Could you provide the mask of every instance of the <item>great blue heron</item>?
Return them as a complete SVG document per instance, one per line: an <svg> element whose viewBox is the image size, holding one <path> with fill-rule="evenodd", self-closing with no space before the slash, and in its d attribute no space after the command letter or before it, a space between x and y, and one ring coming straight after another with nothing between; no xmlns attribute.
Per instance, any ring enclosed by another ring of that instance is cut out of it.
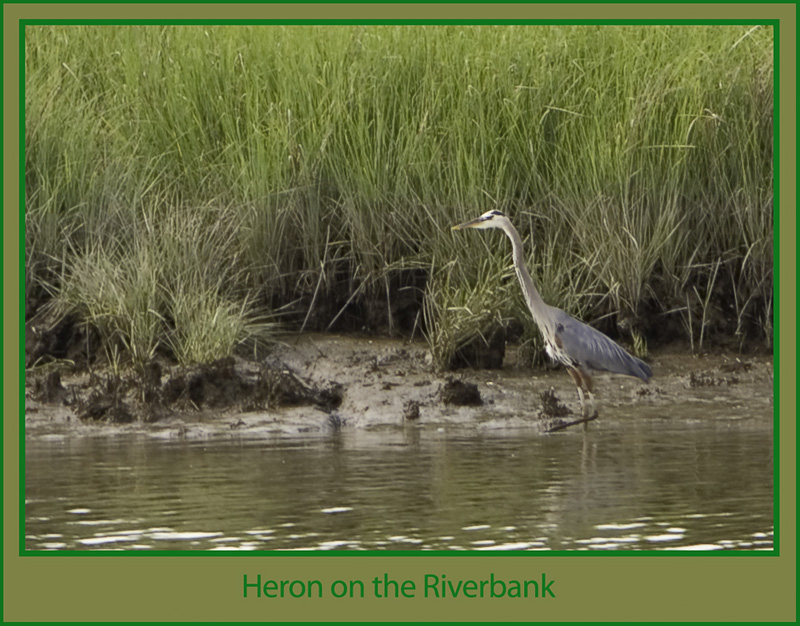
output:
<svg viewBox="0 0 800 626"><path fill-rule="evenodd" d="M545 303L538 292L526 267L521 236L509 219L500 211L490 210L476 219L454 226L452 230L500 228L511 240L513 251L513 263L527 304L534 320L542 334L547 353L553 360L563 364L576 385L585 422L597 417L592 390L592 374L603 371L637 377L647 383L652 376L652 370L647 364L631 355L603 333L577 320L561 310ZM585 394L589 396L592 414L587 416Z"/></svg>

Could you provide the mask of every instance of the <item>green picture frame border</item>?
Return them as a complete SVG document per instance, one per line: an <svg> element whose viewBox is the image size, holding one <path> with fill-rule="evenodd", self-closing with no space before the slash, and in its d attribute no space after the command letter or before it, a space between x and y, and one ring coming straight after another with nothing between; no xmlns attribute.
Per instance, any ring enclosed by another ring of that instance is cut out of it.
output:
<svg viewBox="0 0 800 626"><path fill-rule="evenodd" d="M680 597L679 590L693 584L693 563L710 561L726 566L719 571L726 573L742 570L750 574L734 574L735 580L750 579L752 595L752 582L767 570L781 570L770 589L789 591L783 597L791 602L774 602L765 607L759 600L760 612L754 614L753 620L766 621L771 608L785 616L795 612L794 587L796 536L796 464L793 453L796 449L796 429L792 417L796 401L795 390L791 384L781 385L780 380L794 380L796 357L796 322L789 307L796 301L796 285L794 281L796 264L796 225L794 213L781 204L795 198L796 193L793 176L796 152L796 107L786 113L786 91L795 92L796 72L796 19L793 4L753 5L742 3L719 3L700 5L682 2L676 5L606 4L585 4L586 9L613 8L627 16L639 9L658 14L662 8L685 12L689 8L717 12L724 6L726 15L735 14L737 8L752 11L752 17L727 17L723 19L711 17L684 18L656 17L613 17L572 19L559 17L498 17L504 14L560 12L565 8L559 5L512 3L497 5L447 2L435 5L420 3L378 5L358 2L346 5L333 3L315 3L320 9L313 20L294 17L296 12L308 10L310 3L292 4L247 4L222 6L197 2L194 12L223 11L231 19L207 18L169 18L170 12L185 13L185 4L159 5L147 3L140 5L114 5L95 3L77 5L63 4L4 4L4 61L3 66L4 88L4 197L6 209L3 224L4 243L3 262L4 308L3 360L4 382L4 471L3 494L4 534L3 550L4 568L4 618L24 619L26 603L32 615L47 617L48 611L35 599L42 591L22 581L41 579L43 569L74 572L81 572L89 578L96 574L95 559L86 557L102 557L103 569L112 568L120 581L129 579L132 570L146 572L148 577L181 576L186 580L203 576L208 567L199 567L195 558L217 557L210 563L225 564L226 572L203 579L203 600L217 599L227 606L231 602L239 606L245 619L264 618L265 606L253 614L254 602L242 597L242 579L244 575L269 574L278 562L285 577L296 571L299 578L310 569L318 573L317 579L327 571L335 573L337 580L346 578L365 580L372 578L363 571L373 571L377 574L389 573L394 579L420 579L420 571L448 572L448 578L456 578L459 574L476 579L484 578L491 573L506 571L505 578L513 578L513 572L521 572L523 577L559 570L564 572L550 577L565 580L563 594L573 598L568 603L573 610L564 611L557 599L542 604L543 618L557 620L564 619L590 621L612 619L622 622L635 606L641 604L634 619L651 619L662 604L669 596ZM129 23L162 23L166 22L178 24L230 23L321 24L423 24L428 23L479 24L483 23L502 24L532 23L541 24L595 24L599 23L628 24L772 24L775 35L775 172L775 220L777 227L774 241L776 289L774 313L775 347L774 407L775 475L775 542L773 551L765 552L738 551L707 553L678 553L653 551L609 553L557 552L544 555L527 553L465 552L458 553L435 551L410 555L405 551L367 551L363 553L338 553L300 552L289 555L278 552L236 553L224 552L217 553L184 551L118 552L101 551L83 552L55 552L25 551L24 543L24 486L24 414L24 300L21 296L24 266L24 239L22 209L15 216L13 207L24 207L20 192L24 187L24 174L20 156L24 154L24 96L21 92L24 50L24 27L29 24L88 23L92 24ZM517 607L502 603L510 609L499 616L491 601L482 600L441 599L433 605L430 600L413 599L395 600L389 613L376 599L366 598L356 601L347 599L332 601L338 610L349 606L354 612L346 618L337 612L335 616L322 606L331 604L329 597L314 601L271 601L269 614L279 619L291 619L296 616L325 621L342 619L357 620L353 615L370 615L369 619L379 619L383 616L417 620L419 614L434 617L440 607L450 607L442 617L465 620L479 619L484 610L475 609L487 605L488 612L484 618L494 622L509 619L537 619L538 605L535 612L524 603ZM51 573L45 576L58 582L63 588L73 592L67 603L55 605L62 607L57 613L66 619L90 620L94 618L81 613L82 606L89 615L100 612L112 619L115 610L121 606L116 597L137 595L151 586L152 578L148 580L144 590L124 584L101 593L87 588L94 600L82 599L69 579L73 575L77 583L83 576L79 573L54 577ZM637 592L636 601L624 600L625 606L616 599L627 598L635 587L624 583L625 577L645 578L640 572L631 574L631 563L635 563L635 570L668 569L677 573L673 589L663 586L653 589L651 594ZM720 615L728 613L744 618L749 611L734 610L734 606L747 597L744 593L735 592L736 585L726 587L731 593L728 607L719 607ZM585 588L585 576L575 574L586 569L590 571L620 569L622 578L613 583L613 576L597 577ZM382 15L366 17L319 17L323 8L360 14L367 8ZM157 14L157 17L116 17L121 9ZM704 612L687 602L685 614L699 620ZM596 595L597 587L607 589L602 595L607 602L592 606L590 598ZM273 17L230 17L234 9L243 13L268 13ZM680 619L681 611L673 608L659 613L667 619ZM460 19L440 17L453 12L455 4L465 5L459 10ZM464 13L488 11L495 17L465 17ZM396 17L394 12L423 13L427 17ZM249 555L266 559L267 566L263 562L239 561ZM176 589L173 599L178 606L187 598ZM145 619L145 606L133 612L134 619ZM17 91L17 108L8 107L13 91ZM9 72L9 61L16 56L17 72ZM9 45L13 45L15 39L18 47L15 55L9 55ZM115 17L96 17L108 10L114 10ZM373 557L392 557L376 566ZM9 515L9 511L16 512L16 523L9 524ZM8 37L9 27L17 29L17 38ZM580 612L580 605L585 602L592 610ZM714 607L713 593L709 593L709 609ZM67 9L71 17L55 17ZM766 600L771 594L760 593L760 597ZM576 3L568 5L570 11L575 11ZM168 561L171 567L162 567L162 561ZM96 16L91 18L81 17L80 13ZM626 561L629 556L640 557L633 561ZM197 602L193 608L199 609L203 602ZM16 152L16 168L11 158ZM617 593L608 594L608 588L615 589ZM16 477L16 486L8 482ZM189 589L199 590L189 582ZM210 616L206 610L197 614ZM653 601L652 595L657 596L661 601ZM16 134L12 124L16 118ZM18 448L13 446L14 440L19 442ZM781 170L790 174L781 177ZM695 574L704 568L695 567ZM770 18L758 16L770 13ZM186 616L181 619L199 619ZM40 17L49 12L52 16ZM280 607L276 615L272 612Z"/></svg>

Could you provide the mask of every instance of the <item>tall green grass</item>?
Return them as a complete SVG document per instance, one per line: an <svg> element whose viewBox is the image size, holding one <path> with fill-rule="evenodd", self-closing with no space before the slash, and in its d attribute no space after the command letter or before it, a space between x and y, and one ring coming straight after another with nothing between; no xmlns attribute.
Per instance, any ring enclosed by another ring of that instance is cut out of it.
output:
<svg viewBox="0 0 800 626"><path fill-rule="evenodd" d="M413 268L429 270L425 327L438 359L444 359L465 336L480 333L489 318L520 320L530 337L536 336L508 268L510 250L499 233L449 233L450 225L494 207L509 213L528 242L529 262L546 300L616 333L617 323L634 340L664 341L666 328L699 346L711 336L772 341L772 33L770 27L707 26L27 26L25 51L26 283L29 298L43 293L118 339L125 353L140 361L165 344L184 362L229 354L242 341L269 334L262 318L294 302L313 307L330 298L368 299L386 290L393 272Z"/></svg>

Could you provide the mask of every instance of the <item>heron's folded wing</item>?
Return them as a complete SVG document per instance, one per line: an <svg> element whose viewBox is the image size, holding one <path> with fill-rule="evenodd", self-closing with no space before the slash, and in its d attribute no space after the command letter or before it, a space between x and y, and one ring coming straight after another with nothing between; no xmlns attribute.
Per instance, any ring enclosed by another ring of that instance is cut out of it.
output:
<svg viewBox="0 0 800 626"><path fill-rule="evenodd" d="M578 361L589 370L604 371L637 377L647 382L652 375L652 370L647 364L631 355L603 333L571 317L562 311L556 325L556 336L563 350L572 358Z"/></svg>

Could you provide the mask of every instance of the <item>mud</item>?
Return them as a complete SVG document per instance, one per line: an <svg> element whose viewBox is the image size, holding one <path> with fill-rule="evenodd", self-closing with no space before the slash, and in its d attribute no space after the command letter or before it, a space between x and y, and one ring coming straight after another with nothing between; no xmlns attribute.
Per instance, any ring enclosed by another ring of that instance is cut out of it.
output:
<svg viewBox="0 0 800 626"><path fill-rule="evenodd" d="M476 384L452 378L447 379L444 385L441 393L442 401L446 404L458 406L480 406L484 403Z"/></svg>
<svg viewBox="0 0 800 626"><path fill-rule="evenodd" d="M507 346L504 365L498 369L470 369L438 373L433 370L425 342L319 334L306 334L284 337L271 356L260 363L232 357L192 369L153 360L143 371L124 374L76 372L54 363L27 372L25 415L27 436L105 435L121 432L141 431L155 437L191 438L222 436L256 437L318 433L345 428L364 429L415 427L557 431L576 422L580 409L574 387L564 371L548 367L530 368L516 346ZM724 353L690 356L677 349L657 351L648 359L656 375L648 386L628 377L600 375L595 378L599 423L608 424L634 419L754 419L771 420L773 367L771 355L733 355Z"/></svg>

